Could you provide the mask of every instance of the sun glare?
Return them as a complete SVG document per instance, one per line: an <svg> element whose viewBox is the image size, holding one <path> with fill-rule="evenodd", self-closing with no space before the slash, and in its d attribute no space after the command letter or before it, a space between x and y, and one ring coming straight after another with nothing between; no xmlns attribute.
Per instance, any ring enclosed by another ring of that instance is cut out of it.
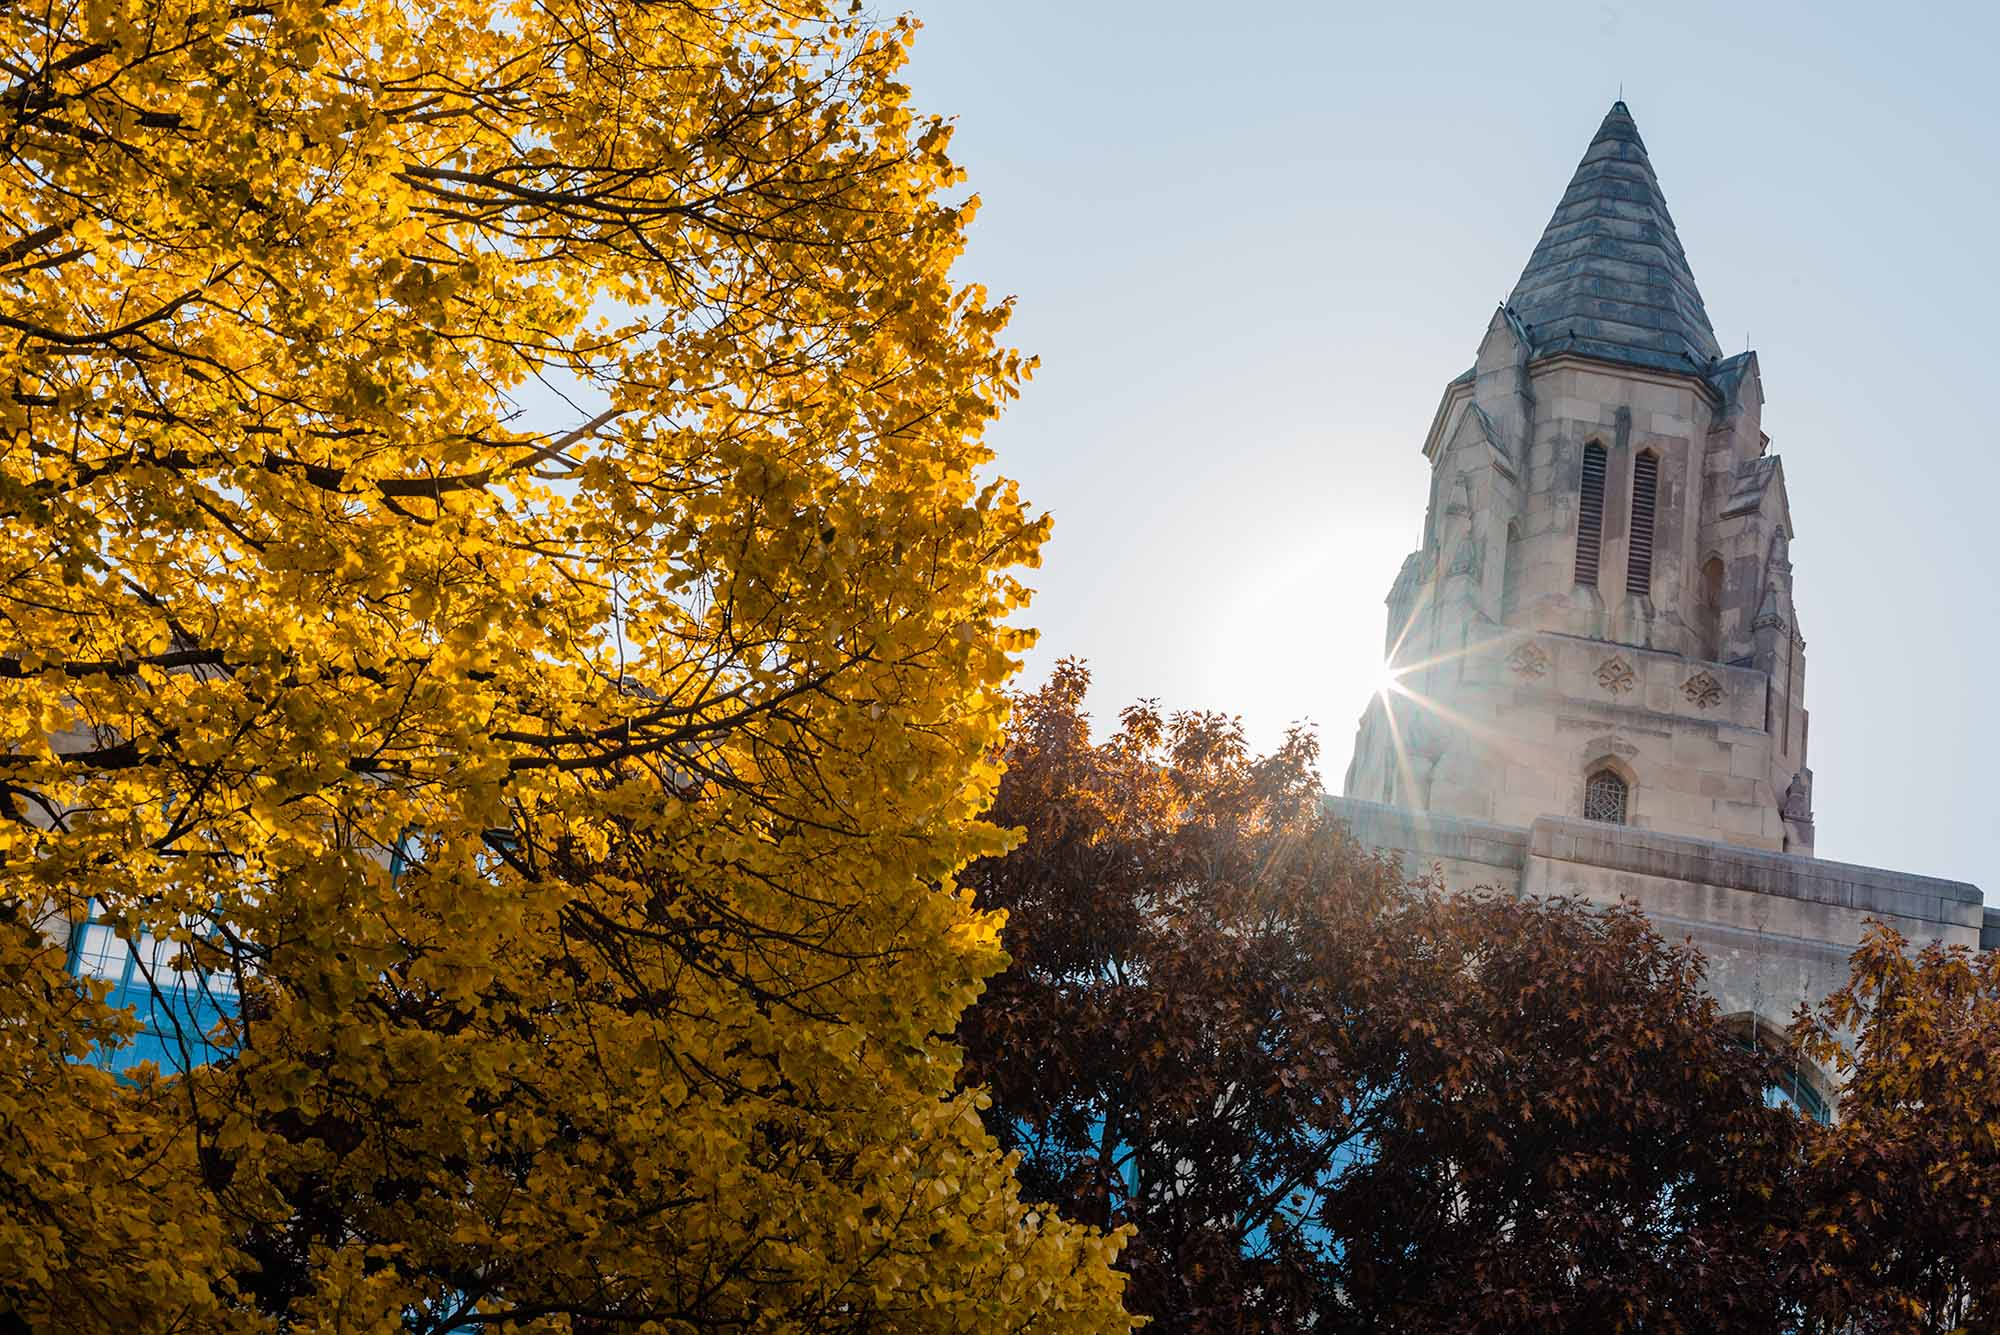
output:
<svg viewBox="0 0 2000 1335"><path fill-rule="evenodd" d="M1405 689L1399 680L1407 669L1397 667L1385 661L1378 668L1376 673L1375 688L1377 694L1385 697L1394 693L1402 693Z"/></svg>

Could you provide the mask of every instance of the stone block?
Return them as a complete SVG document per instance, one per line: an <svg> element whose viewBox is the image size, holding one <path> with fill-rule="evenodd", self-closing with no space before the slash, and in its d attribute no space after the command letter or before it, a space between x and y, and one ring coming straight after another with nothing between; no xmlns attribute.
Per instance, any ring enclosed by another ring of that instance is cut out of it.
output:
<svg viewBox="0 0 2000 1335"><path fill-rule="evenodd" d="M1630 382L1628 391L1631 396L1635 419L1643 418L1650 421L1662 415L1682 421L1690 421L1695 404L1693 396L1684 389L1654 382ZM1654 426L1648 429L1659 431L1660 427Z"/></svg>
<svg viewBox="0 0 2000 1335"><path fill-rule="evenodd" d="M1919 883L1905 880L1870 879L1852 881L1852 903L1858 911L1879 916L1895 916L1932 924L1963 921L1963 914L1948 915L1943 897Z"/></svg>
<svg viewBox="0 0 2000 1335"><path fill-rule="evenodd" d="M1765 824L1766 809L1748 803L1728 801L1717 801L1712 804L1715 825L1728 834L1765 835L1769 833Z"/></svg>
<svg viewBox="0 0 2000 1335"><path fill-rule="evenodd" d="M1704 828L1713 828L1718 824L1714 801L1695 794L1680 792L1663 793L1663 807L1667 822L1673 827L1686 826Z"/></svg>
<svg viewBox="0 0 2000 1335"><path fill-rule="evenodd" d="M1730 722L1741 728L1762 732L1764 712L1764 685L1761 673L1756 673L1753 681L1733 681L1725 687L1727 694L1725 703ZM1740 678L1748 670L1738 670L1732 676Z"/></svg>
<svg viewBox="0 0 2000 1335"><path fill-rule="evenodd" d="M1730 746L1729 772L1732 776L1749 780L1768 779L1771 767L1768 747L1751 742L1738 742Z"/></svg>
<svg viewBox="0 0 2000 1335"><path fill-rule="evenodd" d="M1553 405L1554 416L1559 420L1565 420L1573 424L1579 439L1598 436L1615 425L1617 404L1584 388L1581 394L1559 398Z"/></svg>
<svg viewBox="0 0 2000 1335"><path fill-rule="evenodd" d="M1701 725L1688 725L1676 730L1672 738L1671 753L1675 764L1697 769L1710 768L1715 758L1718 744L1712 727Z"/></svg>
<svg viewBox="0 0 2000 1335"><path fill-rule="evenodd" d="M1699 792L1699 781L1703 771L1698 768L1671 763L1671 748L1668 748L1667 758L1649 764L1648 768L1657 776L1657 783L1662 788L1685 792Z"/></svg>
<svg viewBox="0 0 2000 1335"><path fill-rule="evenodd" d="M1693 785L1694 790L1709 798L1742 803L1754 803L1756 799L1756 781L1713 771L1701 771Z"/></svg>

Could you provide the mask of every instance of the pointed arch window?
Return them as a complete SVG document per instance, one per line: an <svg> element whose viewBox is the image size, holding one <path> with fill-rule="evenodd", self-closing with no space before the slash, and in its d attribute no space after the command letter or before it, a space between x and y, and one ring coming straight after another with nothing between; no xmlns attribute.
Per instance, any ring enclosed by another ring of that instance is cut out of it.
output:
<svg viewBox="0 0 2000 1335"><path fill-rule="evenodd" d="M1630 539L1628 555L1626 589L1629 595L1649 596L1654 552L1654 541L1659 473L1659 456L1650 450L1636 456L1633 467Z"/></svg>
<svg viewBox="0 0 2000 1335"><path fill-rule="evenodd" d="M1602 535L1604 494L1607 465L1606 451L1600 443L1592 441L1584 448L1578 515L1575 582L1580 585L1596 585L1598 578Z"/></svg>
<svg viewBox="0 0 2000 1335"><path fill-rule="evenodd" d="M1607 767L1593 772L1586 782L1583 807L1584 819L1622 825L1626 823L1629 794L1628 786L1622 776Z"/></svg>

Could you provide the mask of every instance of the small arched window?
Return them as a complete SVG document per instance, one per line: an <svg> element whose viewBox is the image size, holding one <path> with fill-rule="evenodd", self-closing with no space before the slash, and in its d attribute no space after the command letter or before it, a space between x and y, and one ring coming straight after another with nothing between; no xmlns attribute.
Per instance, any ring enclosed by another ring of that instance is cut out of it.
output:
<svg viewBox="0 0 2000 1335"><path fill-rule="evenodd" d="M1629 595L1649 596L1654 552L1654 538L1659 472L1659 457L1648 450L1639 454L1634 460L1632 480L1630 542L1628 553L1626 589Z"/></svg>
<svg viewBox="0 0 2000 1335"><path fill-rule="evenodd" d="M1584 819L1617 824L1626 824L1629 791L1625 780L1613 770L1606 768L1593 772L1586 783L1583 807Z"/></svg>
<svg viewBox="0 0 2000 1335"><path fill-rule="evenodd" d="M1593 440L1584 447L1579 501L1575 566L1575 582L1580 585L1597 585L1601 547L1604 491L1607 467L1607 455L1603 446Z"/></svg>

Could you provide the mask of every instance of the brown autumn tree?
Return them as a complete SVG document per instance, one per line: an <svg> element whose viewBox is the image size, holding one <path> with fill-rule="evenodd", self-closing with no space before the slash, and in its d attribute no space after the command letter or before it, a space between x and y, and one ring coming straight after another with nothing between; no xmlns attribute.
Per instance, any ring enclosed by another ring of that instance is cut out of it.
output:
<svg viewBox="0 0 2000 1335"><path fill-rule="evenodd" d="M1793 1115L1764 1106L1765 1060L1735 1044L1699 988L1699 955L1663 941L1635 910L1406 886L1394 865L1364 853L1322 812L1311 734L1295 730L1272 755L1255 757L1229 717L1131 707L1112 736L1094 743L1082 708L1089 673L1071 661L1018 704L994 820L1025 830L1023 847L967 870L983 904L1009 912L1006 945L1014 961L962 1024L968 1078L990 1089L989 1129L1020 1155L1024 1190L1096 1225L1135 1224L1127 1303L1163 1332L1776 1330L1780 1298L1763 1240L1783 1202L1783 1170L1801 1129Z"/></svg>
<svg viewBox="0 0 2000 1335"><path fill-rule="evenodd" d="M1769 1058L1740 1044L1701 987L1702 959L1690 944L1668 944L1633 906L1421 892L1373 924L1354 1007L1372 1102L1365 1147L1320 1199L1317 1217L1335 1260L1317 1306L1320 1330L1460 1332L1770 1332L1782 1328L1783 1300L1766 1240L1790 1208L1789 1170L1810 1124L1763 1098L1776 1073Z"/></svg>
<svg viewBox="0 0 2000 1335"><path fill-rule="evenodd" d="M2000 1328L2000 954L1930 943L1917 950L1892 928L1877 922L1852 958L1849 983L1794 1027L1805 1052L1840 1073L1844 1083L1839 1122L1815 1138L1801 1171L1803 1208L1783 1242L1802 1300L1798 1330L1829 1335L1927 1335Z"/></svg>
<svg viewBox="0 0 2000 1335"><path fill-rule="evenodd" d="M1167 1331L1283 1329L1311 1307L1322 1251L1300 1226L1294 1195L1322 1177L1356 1132L1363 1096L1341 1012L1350 1003L1342 968L1360 931L1401 888L1393 867L1365 858L1315 818L1314 742L1301 731L1269 757L1252 758L1234 721L1210 713L1164 716L1147 704L1126 711L1116 736L1094 745L1081 707L1089 678L1081 664L1064 662L1048 685L1018 702L994 821L1025 828L1026 843L1004 859L975 862L963 876L983 905L1008 911L1005 943L1014 961L962 1024L968 1079L991 1089L988 1125L1006 1147L1020 1151L1024 1193L1053 1201L1077 1220L1141 1225L1122 1261L1132 1273L1131 1304Z"/></svg>

